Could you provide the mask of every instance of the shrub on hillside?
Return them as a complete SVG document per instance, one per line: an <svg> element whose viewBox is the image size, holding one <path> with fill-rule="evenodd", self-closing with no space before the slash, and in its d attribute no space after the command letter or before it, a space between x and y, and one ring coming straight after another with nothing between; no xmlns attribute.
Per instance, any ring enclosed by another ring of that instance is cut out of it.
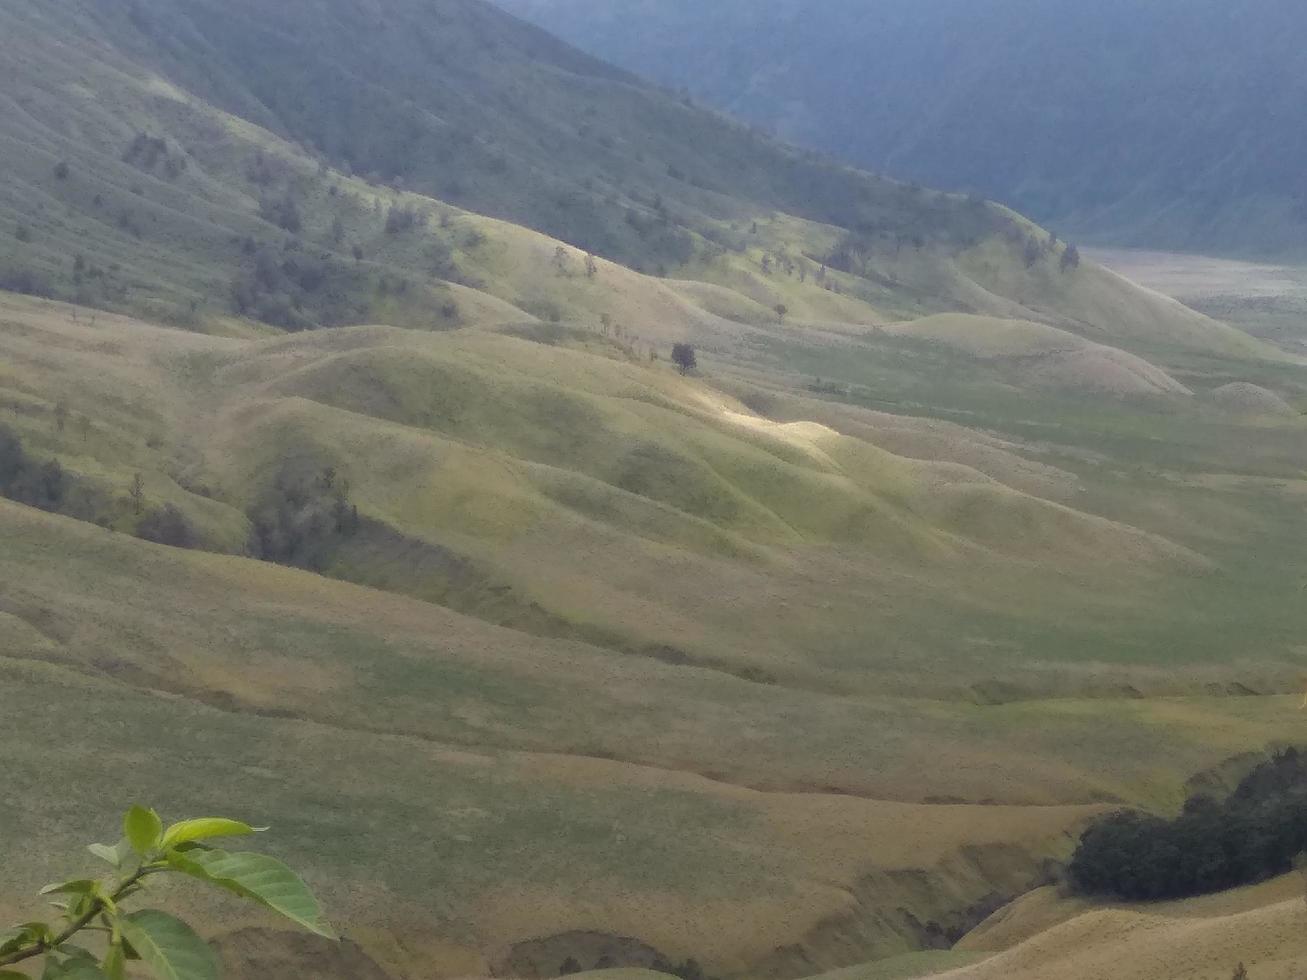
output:
<svg viewBox="0 0 1307 980"><path fill-rule="evenodd" d="M1129 811L1114 813L1094 823L1084 833L1068 869L1072 885L1082 893L1134 900L1176 899L1228 889L1291 870L1294 857L1307 848L1307 758L1292 748L1253 770L1224 802L1200 795L1192 797L1173 821Z"/></svg>
<svg viewBox="0 0 1307 980"><path fill-rule="evenodd" d="M697 355L693 345L686 343L677 343L673 345L671 356L673 362L683 375L696 368L697 364Z"/></svg>
<svg viewBox="0 0 1307 980"><path fill-rule="evenodd" d="M10 429L0 426L0 495L15 501L49 511L58 511L68 495L69 480L58 460L39 461L28 456L19 437Z"/></svg>
<svg viewBox="0 0 1307 980"><path fill-rule="evenodd" d="M359 532L361 521L357 506L348 499L348 486L338 479L334 469L329 468L313 475L297 475L289 471L283 472L261 503L250 512L251 532L250 550L254 556L263 560L316 570L323 567L335 545Z"/></svg>
<svg viewBox="0 0 1307 980"><path fill-rule="evenodd" d="M183 512L171 503L148 512L138 523L135 536L151 542L179 548L196 548L199 539L195 529Z"/></svg>

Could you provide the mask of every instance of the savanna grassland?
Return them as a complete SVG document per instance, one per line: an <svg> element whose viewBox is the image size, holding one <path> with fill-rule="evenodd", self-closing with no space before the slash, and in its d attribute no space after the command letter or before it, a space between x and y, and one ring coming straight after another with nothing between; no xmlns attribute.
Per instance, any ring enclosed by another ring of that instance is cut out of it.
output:
<svg viewBox="0 0 1307 980"><path fill-rule="evenodd" d="M1177 807L1191 775L1298 737L1307 627L1299 531L1307 484L1307 367L1282 334L1241 330L1126 281L1002 207L899 185L802 154L649 88L477 3L316 4L310 40L297 41L295 12L159 3L1 5L0 62L21 87L0 108L7 171L0 185L0 425L21 445L23 470L0 505L0 766L24 794L0 801L5 913L68 863L73 843L100 833L99 805L116 779L169 813L224 809L277 827L272 846L306 873L364 957L389 976L556 975L563 959L697 962L711 975L801 976L894 956L857 974L870 979L981 962L998 944L938 953L1001 904L1047 881L1085 822L1116 803ZM238 977L268 975L263 924L209 908ZM315 975L355 975L335 951L304 949ZM292 87L306 76L362 102L319 100ZM699 367L683 375L667 360L673 342L694 344ZM383 68L359 83L369 52Z"/></svg>

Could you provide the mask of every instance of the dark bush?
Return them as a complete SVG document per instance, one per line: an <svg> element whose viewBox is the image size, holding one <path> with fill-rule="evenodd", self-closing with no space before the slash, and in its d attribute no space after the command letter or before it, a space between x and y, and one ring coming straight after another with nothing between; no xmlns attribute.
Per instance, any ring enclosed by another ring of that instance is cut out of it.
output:
<svg viewBox="0 0 1307 980"><path fill-rule="evenodd" d="M1220 891L1289 871L1295 856L1307 848L1307 762L1297 750L1288 749L1252 771L1226 800L1220 801L1201 795L1192 797L1173 821L1125 810L1096 821L1084 832L1069 868L1070 883L1081 892L1133 900L1172 899Z"/></svg>
<svg viewBox="0 0 1307 980"><path fill-rule="evenodd" d="M179 548L196 548L199 538L193 526L182 511L173 504L168 504L163 507L152 510L137 523L136 536L151 542Z"/></svg>

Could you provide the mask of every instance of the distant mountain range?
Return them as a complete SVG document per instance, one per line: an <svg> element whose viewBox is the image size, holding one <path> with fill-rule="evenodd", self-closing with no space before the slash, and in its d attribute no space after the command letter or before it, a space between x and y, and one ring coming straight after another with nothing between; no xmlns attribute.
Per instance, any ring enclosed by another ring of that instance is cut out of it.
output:
<svg viewBox="0 0 1307 980"><path fill-rule="evenodd" d="M501 0L502 5L604 58L802 142L901 178L993 197L1081 238L1119 244L1232 253L1299 253L1307 250L1307 173L1304 168L1307 65L1300 53L1307 7L1291 0L1097 0L834 0L818 5L788 0Z"/></svg>

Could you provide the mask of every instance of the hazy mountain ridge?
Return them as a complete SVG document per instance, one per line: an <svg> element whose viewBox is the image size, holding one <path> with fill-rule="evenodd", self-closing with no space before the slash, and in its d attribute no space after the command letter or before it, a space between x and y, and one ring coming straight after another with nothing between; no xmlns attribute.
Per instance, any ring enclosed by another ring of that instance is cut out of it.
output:
<svg viewBox="0 0 1307 980"><path fill-rule="evenodd" d="M841 0L816 7L788 2L696 4L680 0L502 0L504 5L604 57L801 141L904 179L975 192L1004 201L1047 224L1102 241L1195 251L1307 252L1307 190L1296 162L1304 156L1302 105L1307 86L1293 42L1307 27L1307 13L1291 0L1264 0L1239 8L1212 0L1114 0L1089 5L1068 0L911 0Z"/></svg>

